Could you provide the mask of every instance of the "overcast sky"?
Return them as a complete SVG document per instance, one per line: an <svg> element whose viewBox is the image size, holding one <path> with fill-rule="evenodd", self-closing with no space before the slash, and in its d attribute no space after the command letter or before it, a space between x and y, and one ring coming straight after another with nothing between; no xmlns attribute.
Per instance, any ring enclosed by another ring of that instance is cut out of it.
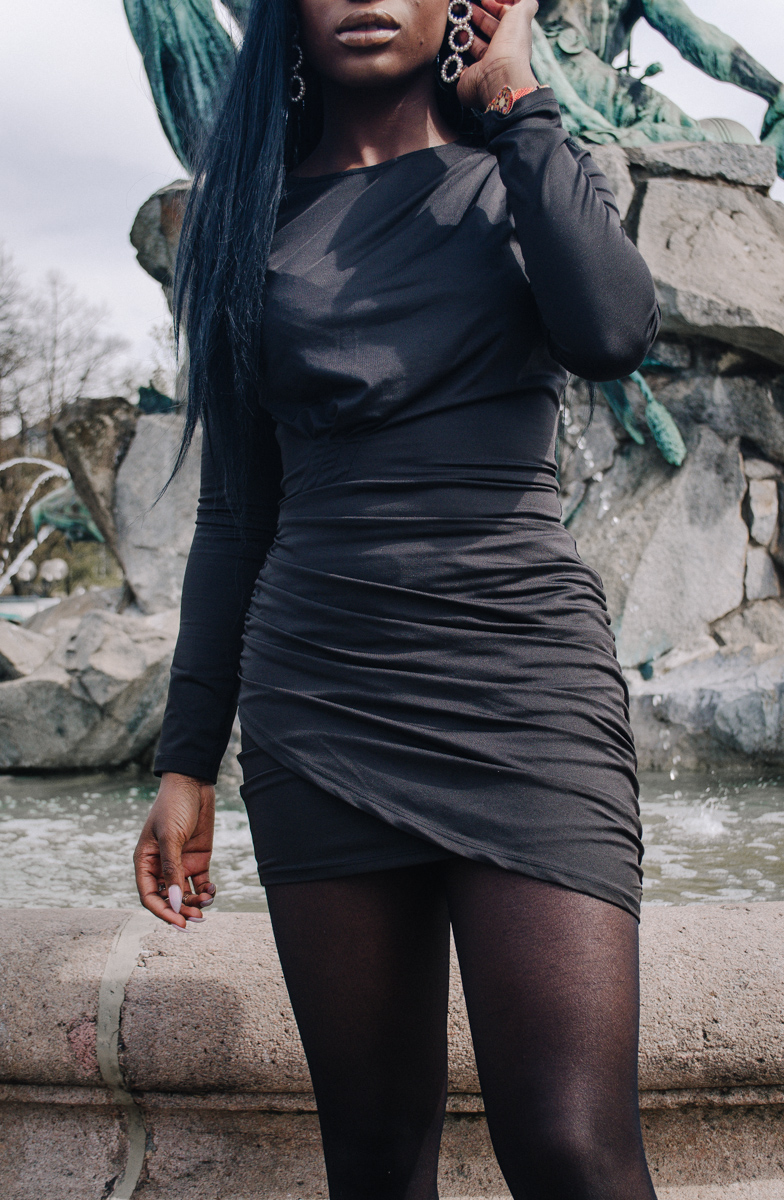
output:
<svg viewBox="0 0 784 1200"><path fill-rule="evenodd" d="M136 210L153 191L183 174L159 127L140 60L127 27L121 0L5 0L0 6L0 238L32 284L52 267L61 269L88 299L110 306L113 326L131 339L140 353L144 353L149 328L167 314L160 289L138 266L127 236ZM765 102L730 85L715 83L684 62L663 38L641 23L634 37L633 58L642 67L659 60L665 68L654 84L694 117L722 116L737 119L759 134ZM784 79L784 10L780 0L692 0L693 11L732 34L779 79ZM775 193L784 201L784 181L778 182Z"/></svg>

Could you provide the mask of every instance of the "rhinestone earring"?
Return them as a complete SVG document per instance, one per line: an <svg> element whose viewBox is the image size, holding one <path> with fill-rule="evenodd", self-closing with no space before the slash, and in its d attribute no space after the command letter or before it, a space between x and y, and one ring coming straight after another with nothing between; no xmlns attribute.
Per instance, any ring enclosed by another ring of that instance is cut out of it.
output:
<svg viewBox="0 0 784 1200"><path fill-rule="evenodd" d="M306 89L305 80L300 73L303 62L303 54L297 31L295 31L292 44L293 56L292 72L290 78L290 98L292 103L303 103Z"/></svg>
<svg viewBox="0 0 784 1200"><path fill-rule="evenodd" d="M448 45L452 53L443 63L441 69L441 77L446 84L457 83L466 65L462 57L472 46L475 36L471 26L473 15L473 7L470 0L450 0L448 11L448 18L451 28L448 37ZM458 40L464 33L467 39L462 42Z"/></svg>

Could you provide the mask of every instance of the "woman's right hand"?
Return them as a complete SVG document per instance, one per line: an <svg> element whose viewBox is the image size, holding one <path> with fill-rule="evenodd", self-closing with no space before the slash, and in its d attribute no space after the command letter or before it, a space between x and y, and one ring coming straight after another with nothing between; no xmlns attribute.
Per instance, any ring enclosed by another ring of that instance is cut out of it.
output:
<svg viewBox="0 0 784 1200"><path fill-rule="evenodd" d="M134 862L137 887L142 904L158 918L184 931L187 919L201 919L201 909L212 904L216 890L209 878L209 868L213 844L215 808L215 789L212 785L188 776L167 772L162 775L161 785L134 852Z"/></svg>

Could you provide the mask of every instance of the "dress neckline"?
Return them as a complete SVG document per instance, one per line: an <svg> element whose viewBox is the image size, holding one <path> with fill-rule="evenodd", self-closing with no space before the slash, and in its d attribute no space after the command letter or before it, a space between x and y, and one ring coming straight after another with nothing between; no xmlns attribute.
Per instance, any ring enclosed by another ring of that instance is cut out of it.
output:
<svg viewBox="0 0 784 1200"><path fill-rule="evenodd" d="M318 184L350 178L355 176L377 172L406 163L421 156L432 155L451 155L455 149L468 150L477 148L465 138L459 137L452 141L436 146L426 147L399 155L376 164L313 176L298 176L290 173L286 177L285 186L288 191L294 186L301 186Z"/></svg>

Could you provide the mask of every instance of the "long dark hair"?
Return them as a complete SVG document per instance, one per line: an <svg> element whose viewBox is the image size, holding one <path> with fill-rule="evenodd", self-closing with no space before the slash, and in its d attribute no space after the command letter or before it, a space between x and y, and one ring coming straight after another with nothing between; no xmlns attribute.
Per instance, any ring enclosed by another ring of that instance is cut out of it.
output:
<svg viewBox="0 0 784 1200"><path fill-rule="evenodd" d="M189 356L187 405L183 436L173 474L181 468L199 421L203 423L215 463L232 504L239 505L256 438L257 415L262 389L262 326L266 270L286 174L314 150L323 129L320 82L305 61L301 69L306 86L304 103L292 103L290 90L297 20L292 0L252 0L243 42L219 112L196 155L193 186L184 218L175 273L174 298L175 332L186 329ZM459 105L454 86L439 87L439 106L448 123L465 137L477 136L478 120Z"/></svg>

